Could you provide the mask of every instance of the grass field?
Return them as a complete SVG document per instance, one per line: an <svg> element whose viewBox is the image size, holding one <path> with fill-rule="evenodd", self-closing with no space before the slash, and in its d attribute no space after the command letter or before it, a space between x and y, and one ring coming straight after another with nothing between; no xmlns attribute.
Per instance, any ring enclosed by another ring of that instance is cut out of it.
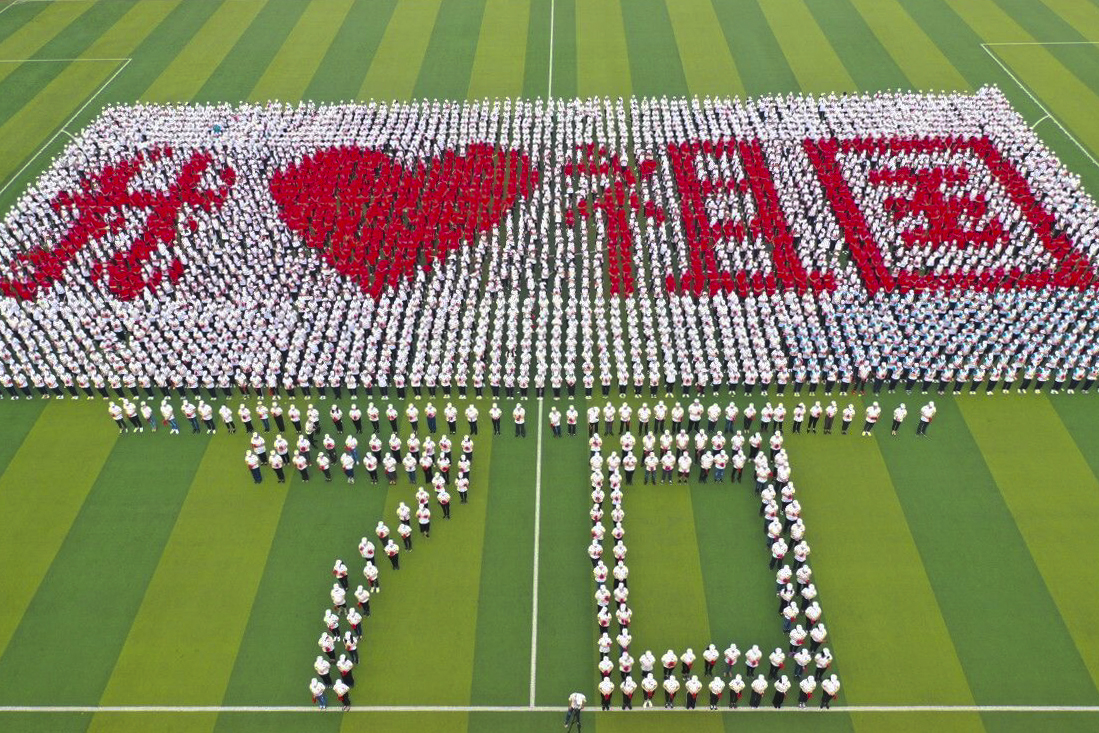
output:
<svg viewBox="0 0 1099 733"><path fill-rule="evenodd" d="M355 705L453 707L458 710L375 711L350 714L252 711L112 712L114 706L304 706L333 557L343 555L357 575L356 541L411 491L323 482L253 485L243 465L244 436L117 435L101 401L2 401L0 405L0 731L267 731L272 730L519 731L557 728L567 693L582 688L594 702L596 652L587 546L587 472L584 438L553 440L528 401L529 438L478 436L471 503L386 575L364 640ZM1052 148L1099 196L1099 2L1095 0L29 0L0 3L0 210L6 210L73 133L110 103L446 97L818 93L899 88L970 90L997 83ZM887 436L791 436L788 445L813 544L813 563L844 693L830 714L618 714L585 716L588 731L761 730L790 725L810 730L1099 730L1099 572L1092 538L1099 536L1099 415L1092 396L986 396L943 398L930 440ZM636 649L777 642L780 632L750 487L694 486L636 490L627 500ZM97 711L16 712L19 706L102 707ZM952 711L907 711L910 706L954 706ZM992 709L998 706L1044 706L1042 712Z"/></svg>

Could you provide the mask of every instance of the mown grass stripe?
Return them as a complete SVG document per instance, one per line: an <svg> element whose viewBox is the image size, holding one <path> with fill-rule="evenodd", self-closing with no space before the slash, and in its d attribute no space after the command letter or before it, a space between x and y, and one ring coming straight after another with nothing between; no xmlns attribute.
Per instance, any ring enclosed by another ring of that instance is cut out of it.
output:
<svg viewBox="0 0 1099 733"><path fill-rule="evenodd" d="M803 91L811 93L851 92L859 90L830 43L802 0L757 0Z"/></svg>
<svg viewBox="0 0 1099 733"><path fill-rule="evenodd" d="M237 41L194 95L194 101L204 103L222 101L237 104L253 90L308 5L298 0L267 0Z"/></svg>
<svg viewBox="0 0 1099 733"><path fill-rule="evenodd" d="M859 89L865 91L900 88L907 86L908 80L895 61L849 0L817 0L806 5Z"/></svg>
<svg viewBox="0 0 1099 733"><path fill-rule="evenodd" d="M1074 0L1042 0L1046 6L1066 21L1068 25L1088 40L1099 40L1099 8L1092 4L1078 2Z"/></svg>
<svg viewBox="0 0 1099 733"><path fill-rule="evenodd" d="M4 704L93 705L98 702L154 570L205 447L206 440L171 437L164 431L157 435L127 435L115 443L0 662L0 701ZM65 685L58 685L58 664L62 658L67 668L80 673L65 676ZM112 431L106 421L97 415L96 431Z"/></svg>
<svg viewBox="0 0 1099 733"><path fill-rule="evenodd" d="M597 659L594 645L594 583L585 549L590 542L590 475L586 429L581 425L575 438L562 438L563 446L548 442L543 446L540 567L539 571L538 670L536 705L562 704L571 692L579 689L597 701L590 683ZM574 401L578 410L584 416L588 405L582 397ZM552 441L548 431L544 432L544 441Z"/></svg>
<svg viewBox="0 0 1099 733"><path fill-rule="evenodd" d="M576 5L577 88L580 97L602 96L627 97L632 93L629 52L626 39L620 0L586 0Z"/></svg>
<svg viewBox="0 0 1099 733"><path fill-rule="evenodd" d="M391 15L384 34L358 94L359 99L373 98L383 100L412 98L414 89L441 5L441 0L400 0Z"/></svg>
<svg viewBox="0 0 1099 733"><path fill-rule="evenodd" d="M517 39L528 38L531 9L531 0L488 0L485 6L466 96L471 99L499 97L517 97L523 95L523 86L525 63L528 50L525 43L517 43Z"/></svg>
<svg viewBox="0 0 1099 733"><path fill-rule="evenodd" d="M188 102L195 96L221 63L264 6L266 0L229 0L221 4L179 53L172 58L171 62L141 96L141 101L168 103Z"/></svg>
<svg viewBox="0 0 1099 733"><path fill-rule="evenodd" d="M25 161L41 143L43 130L52 131L62 123L119 68L120 62L76 62L65 65L63 70L0 127L0 180L4 180ZM80 54L80 58L123 58L128 56L178 4L181 0L168 0L164 2L136 4Z"/></svg>
<svg viewBox="0 0 1099 733"><path fill-rule="evenodd" d="M123 17L127 6L121 3L95 3L85 12L65 26L50 40L41 47L38 54L39 58L54 58L67 59L94 56L102 57L108 55L103 53L88 53L89 49ZM63 62L59 63L38 63L15 64L7 70L7 76L0 84L0 124L6 124L40 93L58 79L69 66Z"/></svg>
<svg viewBox="0 0 1099 733"><path fill-rule="evenodd" d="M39 12L22 24L17 25L9 15L12 11L5 11L0 27L13 31L0 44L0 59L25 59L33 57L45 46L74 21L91 9L93 3L73 2L49 4L45 3L37 4ZM18 64L5 63L0 65L0 81L5 79L18 68Z"/></svg>
<svg viewBox="0 0 1099 733"><path fill-rule="evenodd" d="M637 96L681 95L686 93L687 85L674 33L664 0L635 0L623 8L622 18L627 44L632 90Z"/></svg>
<svg viewBox="0 0 1099 733"><path fill-rule="evenodd" d="M38 419L47 402L43 400L10 400L5 397L0 410L0 476L4 472L12 459L16 454Z"/></svg>
<svg viewBox="0 0 1099 733"><path fill-rule="evenodd" d="M529 99L546 98L549 82L549 74L550 16L551 0L529 0L528 20L526 33L522 96ZM517 47L522 41L521 37L516 37L511 40ZM555 45L558 39L555 34L554 39Z"/></svg>
<svg viewBox="0 0 1099 733"><path fill-rule="evenodd" d="M712 4L725 35L727 46L743 79L746 92L750 95L799 91L798 80L759 4L754 2L731 3L712 0Z"/></svg>
<svg viewBox="0 0 1099 733"><path fill-rule="evenodd" d="M305 98L318 101L333 102L355 99L381 41L383 34L396 5L396 0L357 0L343 21L328 50L305 92Z"/></svg>
<svg viewBox="0 0 1099 733"><path fill-rule="evenodd" d="M1094 539L1099 533L1099 482L1046 397L1002 396L979 404L962 400L961 410L1054 601L1097 688L1099 684L1099 630L1094 623L1099 607L1095 591L1099 586L1099 565L1081 560L1094 553ZM1026 430L1018 418L1024 415ZM1094 689L1092 699L1099 695Z"/></svg>
<svg viewBox="0 0 1099 733"><path fill-rule="evenodd" d="M668 0L665 5L667 14L672 27L687 87L692 94L711 95L745 96L745 88L710 0Z"/></svg>
<svg viewBox="0 0 1099 733"><path fill-rule="evenodd" d="M579 60L577 0L556 0L554 17L552 89L552 97L571 98L579 95L580 84L579 79L580 71Z"/></svg>
<svg viewBox="0 0 1099 733"><path fill-rule="evenodd" d="M915 425L906 426L906 438L891 438L882 430L877 438L954 642L977 704L1078 704L1095 700L1096 692L1033 559L981 453L980 447L969 431L955 399L936 399L938 413L929 438L916 441L911 435ZM1038 659L1056 659L1058 663L1044 666L1042 675L1007 675L1004 670L1026 669ZM996 399L964 396L958 400L980 401L979 410ZM890 412L895 403L891 398L883 403ZM989 644L989 638L1006 642ZM952 467L946 475L943 465Z"/></svg>
<svg viewBox="0 0 1099 733"><path fill-rule="evenodd" d="M471 78L471 73L484 11L485 0L468 0L462 3L444 3L441 7L419 71L413 94L415 98L434 99L462 99L467 94Z"/></svg>
<svg viewBox="0 0 1099 733"><path fill-rule="evenodd" d="M249 101L262 102L273 99L292 102L301 100L305 92L344 19L352 7L354 0L310 0L304 12L248 97Z"/></svg>
<svg viewBox="0 0 1099 733"><path fill-rule="evenodd" d="M1048 108L1062 120L1094 153L1099 151L1099 128L1094 123L1090 110L1099 108L1099 96L1062 64L1044 46L996 46L993 50ZM967 0L963 2L948 0L949 4L968 25L987 42L1020 41L1029 42L1035 40L1030 34L990 0Z"/></svg>
<svg viewBox="0 0 1099 733"><path fill-rule="evenodd" d="M528 438L517 440L507 435L493 439L482 438L477 445L481 471L472 474L471 501L486 503L483 549L478 590L476 640L472 662L474 676L469 700L471 705L525 705L529 702L532 605L533 530L537 436L537 405L531 401L524 406L528 409ZM550 431L545 427L543 440L549 440ZM546 445L543 456L554 455ZM543 493L549 488L543 481Z"/></svg>
<svg viewBox="0 0 1099 733"><path fill-rule="evenodd" d="M4 591L0 596L0 653L2 657L29 604L52 563L118 435L106 416L103 404L97 401L79 403L52 402L45 407L0 477L0 578L4 578Z"/></svg>
<svg viewBox="0 0 1099 733"><path fill-rule="evenodd" d="M420 535L413 517L413 550L400 552L400 570L393 571L384 555L380 559L382 593L377 596L378 604L370 620L366 647L360 649L359 673L367 684L360 693L376 704L417 704L419 689L404 676L391 674L394 664L431 665L449 659L447 674L431 676L432 702L441 705L468 705L471 697L480 586L489 495L496 487L487 480L492 451L486 404L480 401L480 432L475 441L472 473L481 485L471 488L470 503L459 505L456 491L452 491L452 520L444 520L437 502L432 502L431 538ZM424 483L422 471L412 485L401 468L396 486L381 485L386 495L383 514L363 518L361 533L371 535L378 519L384 520L395 536L397 527L396 509L400 500L415 508L415 490ZM346 715L341 731L365 730L368 723ZM466 432L463 417L454 444L455 459L461 454L460 439ZM466 719L464 715L448 724L447 730L464 731ZM402 439L408 436L407 422L400 422ZM457 405L462 413L466 406L465 400ZM403 416L403 405L395 403Z"/></svg>
<svg viewBox="0 0 1099 733"><path fill-rule="evenodd" d="M1037 41L1085 41L1089 39L1082 28L1076 28L1042 3L1020 2L1016 0L996 0L997 5ZM1084 43L1075 44L1053 43L1043 47L1067 69L1092 90L1099 89L1099 51L1095 45ZM1092 35L1091 40L1099 41L1099 37Z"/></svg>
<svg viewBox="0 0 1099 733"><path fill-rule="evenodd" d="M1099 411L1095 410L1091 398L1065 395L1046 397L1056 410L1061 420L1069 432L1081 454L1088 463L1094 475L1099 476Z"/></svg>
<svg viewBox="0 0 1099 733"><path fill-rule="evenodd" d="M837 422L834 435L789 436L791 464L811 538L813 567L844 688L845 699L852 704L973 704L973 697L931 579L900 498L900 486L892 479L886 461L875 442L858 436L859 422L853 424L851 435L842 436ZM979 718L973 714L961 720L961 728L981 729ZM919 629L919 644L908 644L905 629ZM903 683L883 671L903 666ZM904 648L903 660L897 655Z"/></svg>
<svg viewBox="0 0 1099 733"><path fill-rule="evenodd" d="M907 78L912 88L921 90L928 89L967 90L972 87L936 45L896 0L850 0Z"/></svg>
<svg viewBox="0 0 1099 733"><path fill-rule="evenodd" d="M26 3L7 0L0 9L3 14L3 19L0 23L0 43L4 42L12 35L31 25L49 25L48 21L44 23L35 20L41 13L51 6L46 3Z"/></svg>
<svg viewBox="0 0 1099 733"><path fill-rule="evenodd" d="M219 703L223 698L288 490L269 479L261 487L229 477L248 476L242 464L246 440L222 434L210 441L197 470L100 702L104 705L152 703L187 705ZM140 720L95 715L89 730L141 730ZM203 714L190 721L195 730L211 730L217 714Z"/></svg>

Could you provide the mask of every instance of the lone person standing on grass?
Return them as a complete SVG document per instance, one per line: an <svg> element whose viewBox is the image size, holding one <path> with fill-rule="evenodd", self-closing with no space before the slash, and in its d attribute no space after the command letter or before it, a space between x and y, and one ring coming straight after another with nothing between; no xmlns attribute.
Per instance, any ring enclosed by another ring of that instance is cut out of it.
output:
<svg viewBox="0 0 1099 733"><path fill-rule="evenodd" d="M574 723L578 732L582 729L581 713L586 702L586 698L581 692L573 692L568 699L568 706L563 726L570 731Z"/></svg>

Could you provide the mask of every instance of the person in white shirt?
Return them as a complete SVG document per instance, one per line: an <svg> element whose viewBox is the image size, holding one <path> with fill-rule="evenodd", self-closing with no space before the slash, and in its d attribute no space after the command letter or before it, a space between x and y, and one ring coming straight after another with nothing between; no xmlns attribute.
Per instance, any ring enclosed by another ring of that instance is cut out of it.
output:
<svg viewBox="0 0 1099 733"><path fill-rule="evenodd" d="M316 678L312 678L309 687L311 695L312 701L316 704L319 709L323 710L327 708L327 700L324 694L326 689L325 685Z"/></svg>
<svg viewBox="0 0 1099 733"><path fill-rule="evenodd" d="M825 709L830 709L831 701L835 699L838 695L841 685L836 675L833 674L821 682L822 696L820 708Z"/></svg>
<svg viewBox="0 0 1099 733"><path fill-rule="evenodd" d="M774 695L772 699L772 706L777 709L782 707L787 693L793 685L786 675L782 675L774 684Z"/></svg>
<svg viewBox="0 0 1099 733"><path fill-rule="evenodd" d="M907 415L907 409L904 403L902 403L893 411L893 420L891 428L891 436L896 436L900 427Z"/></svg>
<svg viewBox="0 0 1099 733"><path fill-rule="evenodd" d="M674 675L665 678L663 685L665 696L665 708L673 710L675 697L680 688L680 684Z"/></svg>
<svg viewBox="0 0 1099 733"><path fill-rule="evenodd" d="M760 674L752 681L751 685L752 693L750 697L750 707L754 708L758 708L769 685L764 676Z"/></svg>
<svg viewBox="0 0 1099 733"><path fill-rule="evenodd" d="M344 711L350 710L351 706L350 690L350 686L343 681L343 679L338 679L332 686L332 690L337 696L342 705Z"/></svg>
<svg viewBox="0 0 1099 733"><path fill-rule="evenodd" d="M864 429L862 433L863 437L869 437L881 414L881 408L877 402L874 402L866 408Z"/></svg>
<svg viewBox="0 0 1099 733"><path fill-rule="evenodd" d="M923 406L920 411L920 419L917 425L917 436L927 436L927 431L930 424L934 418L937 411L934 401L930 401L927 405Z"/></svg>
<svg viewBox="0 0 1099 733"><path fill-rule="evenodd" d="M586 698L581 692L575 692L569 695L568 701L568 705L564 724L566 729L571 729L572 725L576 725L578 730L582 729L581 714L586 703Z"/></svg>

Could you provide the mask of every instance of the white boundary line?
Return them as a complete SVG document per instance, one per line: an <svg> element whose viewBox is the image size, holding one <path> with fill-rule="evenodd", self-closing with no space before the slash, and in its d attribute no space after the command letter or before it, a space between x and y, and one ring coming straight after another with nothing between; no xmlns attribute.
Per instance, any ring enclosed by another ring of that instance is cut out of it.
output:
<svg viewBox="0 0 1099 733"><path fill-rule="evenodd" d="M734 709L722 708L717 712L734 714L753 713L835 713L995 713L1099 713L1099 706L1048 706L1006 705L1000 706L952 705L898 706L838 706L829 711L816 708L801 709L794 707L775 708L765 705L755 709L747 707ZM0 713L298 713L318 710L312 706L2 706ZM532 707L526 706L356 706L351 708L351 713L382 713L405 712L432 713L457 712L499 712L503 713L526 712L563 712L565 705ZM688 713L693 711L681 707L670 710L658 708L650 712ZM626 712L644 715L646 711L625 711L614 709L607 712L618 713ZM338 704L328 710L339 711Z"/></svg>
<svg viewBox="0 0 1099 733"><path fill-rule="evenodd" d="M554 63L554 36L555 14L555 0L551 0L550 11L549 40L548 84L547 93L547 104L552 98L553 67Z"/></svg>
<svg viewBox="0 0 1099 733"><path fill-rule="evenodd" d="M10 176L8 180L0 189L1 197L12 185L62 133L68 134L65 129L82 113L131 62L133 58L126 58L114 72L84 103L34 154L17 172Z"/></svg>
<svg viewBox="0 0 1099 733"><path fill-rule="evenodd" d="M529 704L528 709L535 710L537 658L538 628L539 573L540 555L540 508L542 453L543 423L543 410L544 398L538 398L538 422L535 477L534 545L533 550L532 595L532 620Z"/></svg>
<svg viewBox="0 0 1099 733"><path fill-rule="evenodd" d="M1002 43L980 43L981 47L989 56L1019 87L1068 138L1073 142L1095 167L1099 169L1099 161L1092 154L1050 111L1020 80L996 54L991 50L990 46L1003 45L1058 45L1081 44L1091 45L1099 42L1057 42L1041 43L1037 42L1017 43L1006 42Z"/></svg>

